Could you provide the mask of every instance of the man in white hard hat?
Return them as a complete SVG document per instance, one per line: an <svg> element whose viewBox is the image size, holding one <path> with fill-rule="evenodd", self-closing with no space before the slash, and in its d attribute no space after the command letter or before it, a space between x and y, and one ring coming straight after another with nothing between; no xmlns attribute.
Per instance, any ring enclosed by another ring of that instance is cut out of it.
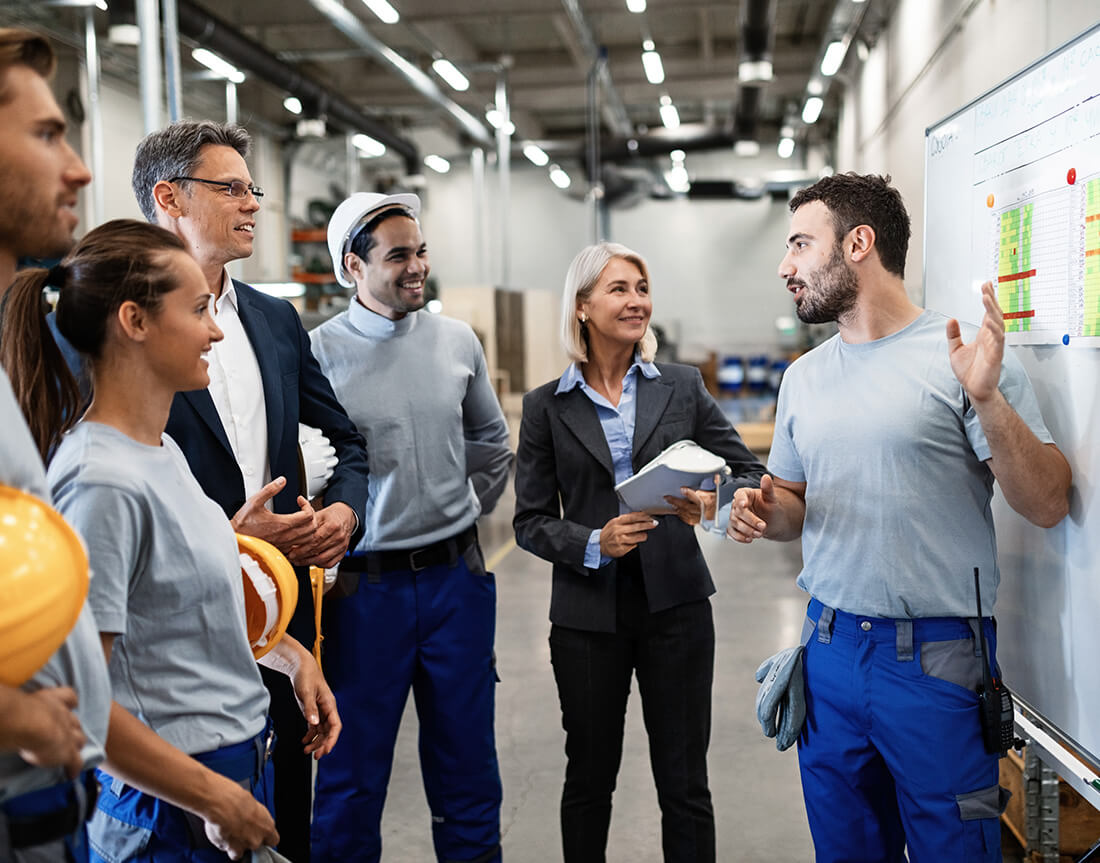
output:
<svg viewBox="0 0 1100 863"><path fill-rule="evenodd" d="M85 858L82 822L91 811L87 791L94 783L91 768L102 759L110 706L110 686L94 620L86 605L65 642L22 689L0 684L0 859L54 861ZM19 256L57 257L72 247L78 191L91 180L87 168L65 140L66 121L47 83L56 63L52 49L44 38L21 29L0 29L0 297L13 281ZM27 491L48 502L50 497L40 457L5 374L0 373L0 484ZM5 341L21 337L17 332L4 332ZM5 595L5 605L15 600Z"/></svg>
<svg viewBox="0 0 1100 863"><path fill-rule="evenodd" d="M360 531L367 494L367 461L363 441L338 402L311 353L308 337L293 306L228 276L227 264L250 256L262 191L254 185L246 161L252 140L242 126L182 120L147 136L137 148L131 186L147 219L179 235L202 268L214 297L214 318L226 337L210 351L210 387L175 395L166 431L179 445L205 493L220 504L238 532L269 541L297 565L299 600L287 632L305 646L315 640L314 611L307 566L335 566ZM297 863L308 863L312 768L302 749L303 738L317 730L318 714L304 719L286 677L263 670L278 740L275 750L275 813L280 835L279 851ZM298 484L298 422L321 429L335 449L338 462L324 495L324 507L312 508Z"/></svg>
<svg viewBox="0 0 1100 863"><path fill-rule="evenodd" d="M476 535L477 516L492 509L505 486L512 459L505 420L489 380L482 348L469 325L422 310L430 266L418 219L420 202L416 196L359 193L342 202L329 222L328 243L338 281L357 290L348 310L311 332L313 350L339 398L371 447L371 490L363 538L341 566L337 584L325 604L326 667L346 728L331 757L319 764L312 837L315 860L379 861L381 852L380 822L399 722L411 687L420 721L420 756L437 857L441 861L499 861L501 788L493 734L495 579L486 569Z"/></svg>

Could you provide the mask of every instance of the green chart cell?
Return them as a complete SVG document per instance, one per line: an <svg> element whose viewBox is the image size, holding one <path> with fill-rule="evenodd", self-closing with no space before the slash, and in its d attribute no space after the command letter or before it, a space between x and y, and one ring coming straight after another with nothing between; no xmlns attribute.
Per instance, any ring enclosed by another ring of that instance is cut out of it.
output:
<svg viewBox="0 0 1100 863"><path fill-rule="evenodd" d="M1085 186L1085 258L1083 296L1084 311L1082 334L1086 336L1100 336L1100 176L1088 181Z"/></svg>
<svg viewBox="0 0 1100 863"><path fill-rule="evenodd" d="M1000 217L1000 235L998 265L998 300L1006 316L1006 332L1030 332L1032 317L1025 314L1032 311L1031 298L1031 277L1036 274L1031 264L1032 224L1034 205L1029 203L1003 212Z"/></svg>

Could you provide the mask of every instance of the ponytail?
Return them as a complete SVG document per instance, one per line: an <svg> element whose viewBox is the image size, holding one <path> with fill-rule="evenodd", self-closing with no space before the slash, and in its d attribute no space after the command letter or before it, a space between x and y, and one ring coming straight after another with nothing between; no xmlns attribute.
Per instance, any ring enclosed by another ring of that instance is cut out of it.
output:
<svg viewBox="0 0 1100 863"><path fill-rule="evenodd" d="M63 288L65 267L56 267L52 270L34 269L21 271L6 295L0 339L0 361L8 373L16 399L25 417L38 450L45 462L63 435L78 419L82 404L78 383L57 345L46 318L47 308L42 292L49 283Z"/></svg>

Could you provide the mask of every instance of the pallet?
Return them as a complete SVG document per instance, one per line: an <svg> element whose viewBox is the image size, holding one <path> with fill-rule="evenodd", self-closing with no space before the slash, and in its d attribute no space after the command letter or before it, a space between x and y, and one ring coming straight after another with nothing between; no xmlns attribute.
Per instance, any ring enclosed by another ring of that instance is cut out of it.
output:
<svg viewBox="0 0 1100 863"><path fill-rule="evenodd" d="M1100 835L1100 814L1070 786L1034 758L1028 756L1025 748L1022 756L1013 751L1000 761L1000 784L1012 792L1012 796L1001 819L1028 854L1027 860L1037 863L1072 863L1094 846Z"/></svg>

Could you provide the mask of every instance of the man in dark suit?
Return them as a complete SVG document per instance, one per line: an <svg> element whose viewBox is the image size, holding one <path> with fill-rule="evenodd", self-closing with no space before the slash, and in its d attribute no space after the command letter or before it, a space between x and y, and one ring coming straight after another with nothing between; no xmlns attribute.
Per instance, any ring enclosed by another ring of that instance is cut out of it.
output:
<svg viewBox="0 0 1100 863"><path fill-rule="evenodd" d="M202 268L214 297L214 317L226 337L209 356L211 384L207 389L176 394L166 431L180 446L205 492L222 506L237 531L269 541L287 555L299 575L299 601L287 632L304 644L312 644L315 636L313 604L307 566L333 567L360 533L367 494L367 462L364 441L348 418L311 353L309 339L293 306L228 277L226 264L252 255L255 218L263 192L253 185L246 161L251 141L243 127L205 122L178 122L146 137L138 146L131 184L146 218L180 236ZM279 850L298 863L308 860L312 769L301 742L309 731L285 676L262 671L272 697L271 712L279 739L274 755L276 774L275 816L281 839ZM298 422L321 429L335 449L339 462L324 492L324 507L312 508L298 484Z"/></svg>

